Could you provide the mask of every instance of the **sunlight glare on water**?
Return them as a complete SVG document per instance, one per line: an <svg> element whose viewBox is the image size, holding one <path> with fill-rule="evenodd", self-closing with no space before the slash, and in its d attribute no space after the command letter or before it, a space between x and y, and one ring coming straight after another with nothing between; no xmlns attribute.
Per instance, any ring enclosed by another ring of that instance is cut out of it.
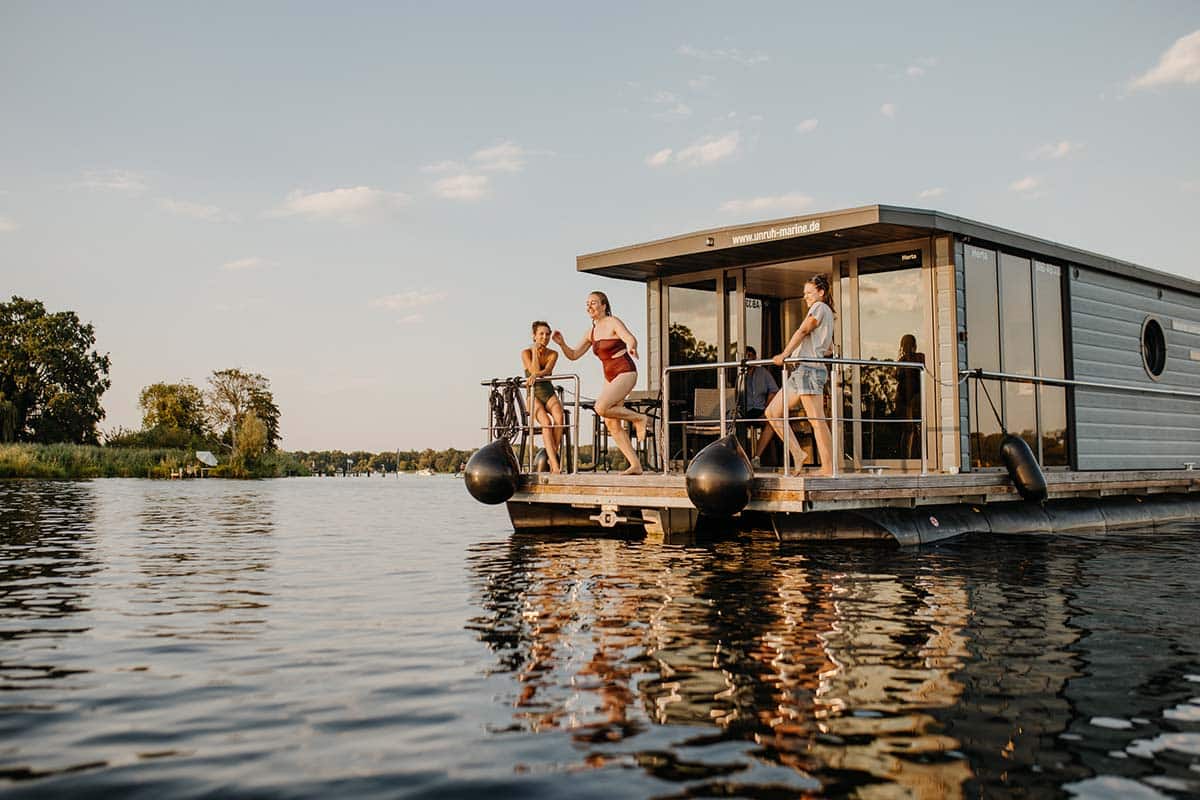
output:
<svg viewBox="0 0 1200 800"><path fill-rule="evenodd" d="M1200 794L1200 608L1195 526L1091 536L969 537L918 550L885 546L781 545L769 536L741 535L670 546L636 539L514 535L502 508L479 506L452 477L374 477L231 481L0 482L0 786L14 795L281 796L779 796L944 797L975 796L1179 797Z"/></svg>

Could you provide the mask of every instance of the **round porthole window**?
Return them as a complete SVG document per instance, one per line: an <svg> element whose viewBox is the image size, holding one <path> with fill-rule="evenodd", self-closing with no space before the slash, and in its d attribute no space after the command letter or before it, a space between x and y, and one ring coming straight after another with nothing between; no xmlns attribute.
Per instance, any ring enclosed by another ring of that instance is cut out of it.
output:
<svg viewBox="0 0 1200 800"><path fill-rule="evenodd" d="M1158 378L1162 373L1165 367L1166 357L1166 345L1163 330L1159 322L1152 317L1148 317L1143 324L1142 333L1141 351L1145 368L1152 378Z"/></svg>

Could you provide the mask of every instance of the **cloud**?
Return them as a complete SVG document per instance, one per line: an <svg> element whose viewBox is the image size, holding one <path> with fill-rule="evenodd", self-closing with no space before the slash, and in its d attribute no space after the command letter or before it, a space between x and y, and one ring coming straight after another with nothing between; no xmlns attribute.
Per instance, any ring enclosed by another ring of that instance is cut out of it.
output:
<svg viewBox="0 0 1200 800"><path fill-rule="evenodd" d="M700 166L712 164L735 155L738 149L740 137L739 132L735 131L722 136L706 138L684 148L676 153L673 158L676 163L681 163L687 166Z"/></svg>
<svg viewBox="0 0 1200 800"><path fill-rule="evenodd" d="M173 215L186 217L199 220L212 222L233 221L234 217L216 206L195 203L169 198L159 198L159 205Z"/></svg>
<svg viewBox="0 0 1200 800"><path fill-rule="evenodd" d="M284 203L267 214L271 217L301 216L319 220L326 219L344 222L356 222L393 213L410 202L410 198L402 193L388 192L364 186L360 186L313 193L308 193L298 190L289 193Z"/></svg>
<svg viewBox="0 0 1200 800"><path fill-rule="evenodd" d="M1200 83L1200 29L1178 39L1161 57L1154 68L1129 82L1132 89L1148 89L1180 84L1191 84Z"/></svg>
<svg viewBox="0 0 1200 800"><path fill-rule="evenodd" d="M707 75L701 75L695 78L688 80L688 87L695 92L703 92L709 89L715 80L715 76Z"/></svg>
<svg viewBox="0 0 1200 800"><path fill-rule="evenodd" d="M520 146L510 141L505 141L493 146L481 149L471 155L471 160L477 163L479 169L486 171L511 172L518 172L523 169L527 155L526 151Z"/></svg>
<svg viewBox="0 0 1200 800"><path fill-rule="evenodd" d="M1031 153L1030 157L1036 159L1061 159L1072 153L1077 152L1083 148L1083 144L1078 142L1073 142L1069 140L1060 140L1062 141L1042 145L1037 148Z"/></svg>
<svg viewBox="0 0 1200 800"><path fill-rule="evenodd" d="M929 199L941 197L945 193L945 189L942 187L933 187L921 191L917 194L919 199Z"/></svg>
<svg viewBox="0 0 1200 800"><path fill-rule="evenodd" d="M9 218L5 217L0 217L0 233L6 233L13 232L19 229L21 227L16 222Z"/></svg>
<svg viewBox="0 0 1200 800"><path fill-rule="evenodd" d="M1031 192L1040 187L1040 182L1038 178L1031 176L1026 176L1011 183L1009 187L1012 191L1023 193Z"/></svg>
<svg viewBox="0 0 1200 800"><path fill-rule="evenodd" d="M683 103L680 97L672 92L660 91L650 101L661 106L669 106L664 110L659 112L658 116L667 117L685 118L691 115L692 111L690 107Z"/></svg>
<svg viewBox="0 0 1200 800"><path fill-rule="evenodd" d="M652 168L662 167L670 163L674 163L692 167L712 164L735 155L739 147L740 134L735 131L720 137L710 137L698 141L678 151L668 147L657 151L644 159L645 163Z"/></svg>
<svg viewBox="0 0 1200 800"><path fill-rule="evenodd" d="M440 303L448 297L447 293L443 291L429 290L409 290L403 292L379 297L370 301L370 306L396 311L407 311ZM401 321L419 321L419 315L415 313L401 317ZM410 319L417 316L418 319Z"/></svg>
<svg viewBox="0 0 1200 800"><path fill-rule="evenodd" d="M461 162L450 160L445 160L420 167L420 170L425 173L461 172L467 167Z"/></svg>
<svg viewBox="0 0 1200 800"><path fill-rule="evenodd" d="M897 106L891 102L882 104L879 110L882 115L888 118L894 118L897 111Z"/></svg>
<svg viewBox="0 0 1200 800"><path fill-rule="evenodd" d="M490 180L487 175L461 174L444 178L437 181L432 185L433 192L438 196L445 199L465 201L476 201L487 195Z"/></svg>
<svg viewBox="0 0 1200 800"><path fill-rule="evenodd" d="M816 130L820 121L814 118L809 119L806 119L796 125L795 129L798 133L805 134Z"/></svg>
<svg viewBox="0 0 1200 800"><path fill-rule="evenodd" d="M225 262L220 269L227 271L239 271L255 269L272 265L274 263L259 257L248 257Z"/></svg>
<svg viewBox="0 0 1200 800"><path fill-rule="evenodd" d="M403 316L397 320L398 323L407 325L424 322L425 318L423 314L416 313L418 314L411 314Z"/></svg>
<svg viewBox="0 0 1200 800"><path fill-rule="evenodd" d="M148 181L143 175L131 171L115 169L86 171L75 185L79 187L94 190L116 192L136 196L145 192L148 187Z"/></svg>
<svg viewBox="0 0 1200 800"><path fill-rule="evenodd" d="M744 53L736 48L730 49L720 49L706 50L694 47L688 44L683 44L676 49L677 54L709 61L729 61L750 66L768 61L768 56L762 52L750 53Z"/></svg>
<svg viewBox="0 0 1200 800"><path fill-rule="evenodd" d="M720 210L727 213L760 212L765 211L783 211L788 212L805 210L811 207L814 201L811 197L798 193L790 193L776 196L765 196L746 199L740 199L727 201L721 205Z"/></svg>
<svg viewBox="0 0 1200 800"><path fill-rule="evenodd" d="M671 148L664 148L647 157L644 162L650 166L655 168L663 166L668 163L673 152Z"/></svg>
<svg viewBox="0 0 1200 800"><path fill-rule="evenodd" d="M906 77L916 78L923 77L931 69L936 66L938 62L937 58L931 57L920 57L906 67L905 72Z"/></svg>

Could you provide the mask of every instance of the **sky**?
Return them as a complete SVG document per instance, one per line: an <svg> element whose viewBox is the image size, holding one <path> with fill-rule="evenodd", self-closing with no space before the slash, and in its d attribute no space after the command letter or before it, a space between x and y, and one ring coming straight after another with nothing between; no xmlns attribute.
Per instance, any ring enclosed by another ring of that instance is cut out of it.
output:
<svg viewBox="0 0 1200 800"><path fill-rule="evenodd" d="M918 3L532 3L31 3L0 0L0 295L41 299L51 311L70 309L95 326L98 349L113 359L102 430L140 427L139 392L147 384L185 380L202 387L211 372L235 366L267 376L280 409L285 450L474 447L483 442L484 378L518 373L532 318L547 319L574 343L589 329L583 303L592 288L607 291L619 316L645 341L645 286L579 275L575 256L696 230L878 203L936 209L1197 279L1200 271L1200 5L1196 2ZM599 362L590 356L572 365L593 397L602 383Z"/></svg>

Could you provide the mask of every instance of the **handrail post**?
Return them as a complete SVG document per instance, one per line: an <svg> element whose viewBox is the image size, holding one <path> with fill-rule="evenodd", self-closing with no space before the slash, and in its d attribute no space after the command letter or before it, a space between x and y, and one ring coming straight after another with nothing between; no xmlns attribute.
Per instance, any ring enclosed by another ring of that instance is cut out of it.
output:
<svg viewBox="0 0 1200 800"><path fill-rule="evenodd" d="M838 477L841 470L841 426L839 421L841 400L840 383L840 372L835 363L828 363L831 375L830 385L831 393L830 405L831 411L831 438L832 460L831 469L833 477Z"/></svg>
<svg viewBox="0 0 1200 800"><path fill-rule="evenodd" d="M661 418L662 422L662 433L665 440L665 450L663 444L660 444L660 456L663 462L662 466L664 475L670 474L671 470L670 449L670 427L669 412L670 388L669 377L670 367L664 367L662 374L661 392L662 396Z"/></svg>
<svg viewBox="0 0 1200 800"><path fill-rule="evenodd" d="M921 476L926 476L928 472L927 433L926 408L926 387L927 373L923 366L918 369L919 378L920 420L919 426L921 461Z"/></svg>
<svg viewBox="0 0 1200 800"><path fill-rule="evenodd" d="M781 386L783 421L781 438L783 454L783 477L790 477L790 433L788 383L789 376L787 368L787 363L785 359L781 375L782 379Z"/></svg>
<svg viewBox="0 0 1200 800"><path fill-rule="evenodd" d="M574 386L574 403L573 428L574 428L572 440L573 453L571 474L576 474L579 470L579 439L580 395L581 386L578 374L573 376Z"/></svg>
<svg viewBox="0 0 1200 800"><path fill-rule="evenodd" d="M725 437L727 433L727 425L726 421L727 411L726 386L726 379L725 368L718 366L718 382L720 422L719 426L721 438Z"/></svg>

